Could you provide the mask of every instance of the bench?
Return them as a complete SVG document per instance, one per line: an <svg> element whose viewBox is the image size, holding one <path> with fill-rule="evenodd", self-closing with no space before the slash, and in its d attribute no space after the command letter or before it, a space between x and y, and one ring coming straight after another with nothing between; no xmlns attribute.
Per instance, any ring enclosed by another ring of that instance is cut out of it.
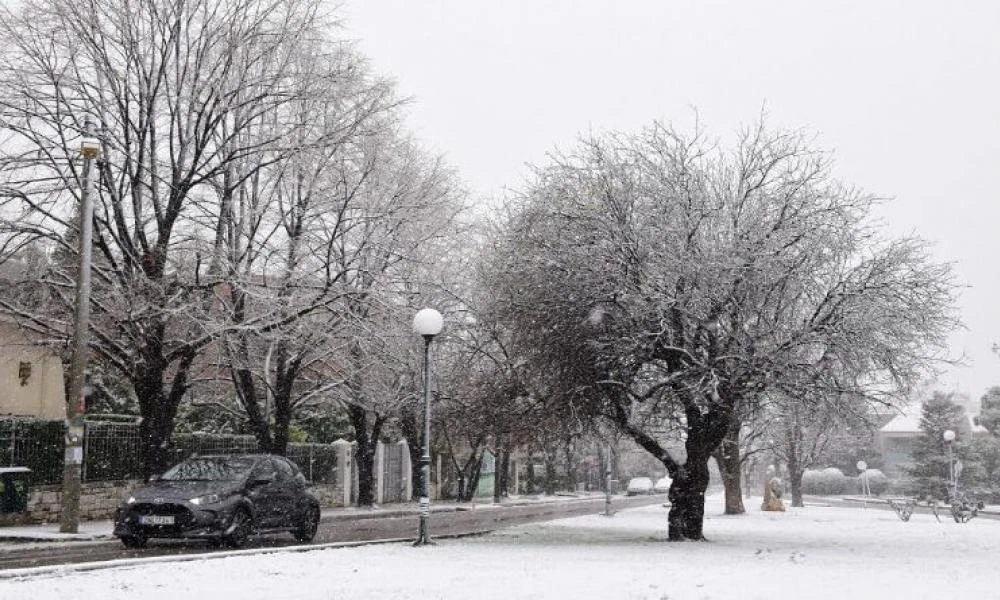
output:
<svg viewBox="0 0 1000 600"><path fill-rule="evenodd" d="M978 513L984 506L982 501L975 502L962 496L953 500L948 507L951 514L956 523L966 523L978 515ZM918 500L911 498L891 498L886 501L902 521L908 521L918 504ZM935 500L931 500L926 503L935 517L940 523L939 505Z"/></svg>

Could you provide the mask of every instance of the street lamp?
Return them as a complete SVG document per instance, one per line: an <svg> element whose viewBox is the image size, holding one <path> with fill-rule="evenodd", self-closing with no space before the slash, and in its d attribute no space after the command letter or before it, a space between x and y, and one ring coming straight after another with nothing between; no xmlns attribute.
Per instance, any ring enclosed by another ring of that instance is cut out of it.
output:
<svg viewBox="0 0 1000 600"><path fill-rule="evenodd" d="M949 478L951 490L951 496L950 500L954 502L957 496L957 483L955 475L955 469L952 452L952 443L955 439L956 435L954 431L950 429L943 431L942 436L947 448L947 452L949 468Z"/></svg>
<svg viewBox="0 0 1000 600"><path fill-rule="evenodd" d="M420 546L434 543L430 540L428 528L430 510L429 505L430 453L429 447L430 437L430 385L429 348L434 336L442 331L443 323L442 315L436 310L430 308L426 308L417 312L413 319L413 331L422 336L424 340L423 375L424 409L424 430L422 444L419 534L414 546Z"/></svg>
<svg viewBox="0 0 1000 600"><path fill-rule="evenodd" d="M864 495L863 509L867 507L867 500L870 493L870 488L868 482L867 469L867 465L864 460L860 460L855 464L860 473L862 486L862 490Z"/></svg>
<svg viewBox="0 0 1000 600"><path fill-rule="evenodd" d="M93 164L100 156L101 144L94 134L94 123L87 117L79 150L83 160L79 213L79 258L75 302L75 311L69 394L67 405L67 426L65 436L65 453L60 520L60 533L77 533L78 529L82 468L85 406L87 393L86 373L88 358L90 304L93 204Z"/></svg>

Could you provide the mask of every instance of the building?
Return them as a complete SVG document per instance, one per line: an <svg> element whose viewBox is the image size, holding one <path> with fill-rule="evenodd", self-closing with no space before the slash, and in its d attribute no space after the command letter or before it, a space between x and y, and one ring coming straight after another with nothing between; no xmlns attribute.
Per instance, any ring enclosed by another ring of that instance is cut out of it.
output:
<svg viewBox="0 0 1000 600"><path fill-rule="evenodd" d="M16 324L8 321L0 320L0 418L11 416L33 417L38 419L64 421L66 417L65 390L62 362L49 348L32 341L23 329Z"/></svg>
<svg viewBox="0 0 1000 600"><path fill-rule="evenodd" d="M916 440L925 433L920 426L922 411L922 403L916 401L906 406L900 413L879 429L877 437L879 447L884 461L883 472L891 479L899 479L907 477L906 468L913 465L912 455ZM988 434L988 429L978 424L970 403L958 402L966 409L961 420L955 426L955 430L959 437L974 437Z"/></svg>

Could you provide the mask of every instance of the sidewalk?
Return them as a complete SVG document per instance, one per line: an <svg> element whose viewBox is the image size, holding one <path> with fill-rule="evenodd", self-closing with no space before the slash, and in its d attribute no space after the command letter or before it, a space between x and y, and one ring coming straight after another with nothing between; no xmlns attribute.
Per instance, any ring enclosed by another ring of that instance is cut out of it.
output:
<svg viewBox="0 0 1000 600"><path fill-rule="evenodd" d="M0 526L0 543L9 542L54 542L99 541L113 539L113 521L109 520L81 521L78 527L78 533L61 533L59 523L49 523L34 525ZM453 502L431 502L431 512L439 512L496 509L511 506L540 503L563 502L592 499L599 497L604 498L603 493L581 493L572 495L538 496L527 496L506 498L498 506L489 500L482 499L478 501L461 503ZM409 516L419 514L419 506L416 502L375 506L371 508L348 507L323 509L321 513L321 523L339 520L355 520Z"/></svg>

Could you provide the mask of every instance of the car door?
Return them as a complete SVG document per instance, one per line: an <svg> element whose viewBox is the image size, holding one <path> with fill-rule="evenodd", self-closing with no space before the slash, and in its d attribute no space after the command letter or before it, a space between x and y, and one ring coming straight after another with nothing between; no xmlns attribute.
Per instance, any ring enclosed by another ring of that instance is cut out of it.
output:
<svg viewBox="0 0 1000 600"><path fill-rule="evenodd" d="M280 485L280 490L276 490L276 501L275 514L276 526L293 527L299 523L300 519L301 507L298 502L300 484L296 477L295 469L288 461L281 457L272 457L277 473L277 480Z"/></svg>
<svg viewBox="0 0 1000 600"><path fill-rule="evenodd" d="M248 496L254 507L254 515L256 526L260 529L275 527L278 511L278 506L281 499L281 484L278 477L278 472L270 458L266 457L260 460L251 471L248 484Z"/></svg>

